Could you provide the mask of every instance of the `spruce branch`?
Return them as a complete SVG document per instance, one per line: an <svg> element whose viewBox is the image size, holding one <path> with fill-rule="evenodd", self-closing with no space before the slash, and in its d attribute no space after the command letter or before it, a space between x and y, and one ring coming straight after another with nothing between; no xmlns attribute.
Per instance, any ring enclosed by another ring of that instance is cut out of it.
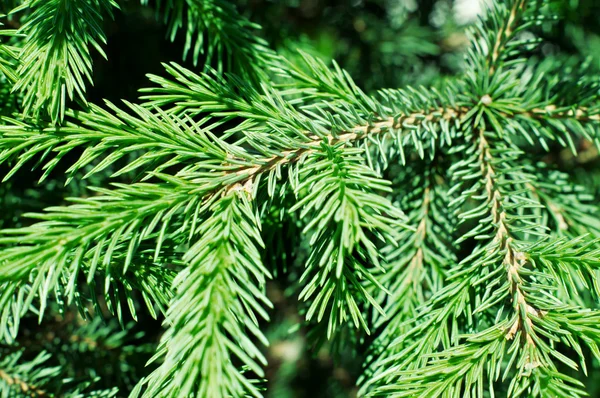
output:
<svg viewBox="0 0 600 398"><path fill-rule="evenodd" d="M509 387L508 396L527 394L537 396L547 389L561 396L581 396L580 383L557 372L551 356L568 365L572 364L541 339L553 335L556 329L535 327L536 321L552 310L548 300L532 295L536 290L528 286L533 282L537 289L554 289L533 277L528 268L528 249L523 240L546 235L535 219L541 206L531 190L532 177L522 172L519 166L519 152L506 134L504 122L508 124L510 132L519 119L543 120L560 133L566 130L561 122L553 122L563 118L571 122L596 123L594 103L589 118L587 107L557 106L528 98L526 103L516 94L511 99L509 77L512 71L506 69L501 76L486 82L473 74L467 75L467 83L478 90L473 101L476 105L464 116L461 124L467 140L473 139L478 143L467 151L467 159L458 162L452 173L458 182L450 191L462 193L453 201L462 224L475 222L473 228L462 234L457 243L470 239L482 242L448 276L449 284L436 293L419 311L412 321L398 326L404 332L395 340L379 348L376 355L381 355L368 369L361 392L376 396L450 396L470 391L476 396L483 396L483 383L487 373L491 387L500 373L501 359L492 358L488 370L483 347L469 344L471 336L480 336L476 331L461 336L459 329L477 330L477 325L495 323L503 342L513 340L511 348L493 347L494 353L512 352L512 357L505 369L503 379L507 376L516 357L518 372ZM504 26L499 31L492 55L493 64L499 61L505 35L510 36L520 7L526 4L515 1ZM487 318L485 311L502 304L508 296L512 298L513 315L503 320ZM557 285L566 282L563 271L553 273ZM461 353L470 348L476 349L477 357L461 357ZM486 131L490 126L495 133L491 147ZM465 187L466 181L481 179L473 185ZM437 366L439 357L450 359ZM586 278L581 284L586 288L591 286ZM463 206L472 201L476 202L466 210ZM474 304L469 301L471 294L477 298ZM597 255L586 245L591 257ZM488 271L481 270L491 266L497 269ZM478 47L474 57L483 53ZM495 73L497 67L491 66L491 75ZM597 93L590 100L597 102ZM578 125L574 130L578 132L583 129ZM450 151L460 152L460 146ZM450 376L440 378L440 373ZM550 381L545 384L540 377Z"/></svg>
<svg viewBox="0 0 600 398"><path fill-rule="evenodd" d="M499 10L503 10L505 14L507 11L509 15L500 15L500 20L502 21L497 28L498 29L489 57L488 65L490 75L494 74L498 66L498 63L508 43L513 37L513 36L526 9L531 0L512 0L494 9L492 15L496 16Z"/></svg>
<svg viewBox="0 0 600 398"><path fill-rule="evenodd" d="M4 286L0 299L3 305L0 334L7 338L15 334L18 321L30 308L35 299L39 301L39 317L43 316L49 296L54 292L58 297L65 296L68 304L80 296L79 276L84 274L88 285L93 286L97 270L102 270L106 276L106 292L115 279L122 279L126 287L131 285L127 278L132 278L127 272L131 266L136 276L147 276L149 280L138 279L133 285L144 286L152 282L152 276L161 275L160 271L145 273L135 265L141 261L137 255L147 241L153 242L150 253L155 262L164 255L162 248L173 236L177 243L184 243L185 239L194 235L196 226L191 216L200 214L203 204L200 196L193 193L198 187L181 182L177 189L173 186L149 184L116 185L116 190L96 189L100 195L85 199L72 199L76 203L70 206L49 208L46 213L28 215L41 221L28 227L1 230L0 242L4 247L0 254L0 261L3 265L0 273ZM157 304L165 306L169 296L159 285L143 295L162 299Z"/></svg>
<svg viewBox="0 0 600 398"><path fill-rule="evenodd" d="M374 193L390 191L388 184L379 178L368 168L360 164L360 151L322 144L320 151L309 157L298 166L297 184L294 188L299 200L290 211L302 209L300 218L307 220L303 232L309 236L311 249L305 271L300 279L303 288L299 296L300 300L311 301L306 317L308 321L314 318L319 322L326 317L327 321L327 337L331 338L338 327L351 320L356 328L362 328L369 334L369 328L363 315L361 305L368 304L384 313L369 290L386 290L373 276L372 268L382 270L381 261L382 257L369 234L384 242L395 242L397 229L403 228L404 215L389 202Z"/></svg>
<svg viewBox="0 0 600 398"><path fill-rule="evenodd" d="M554 230L558 236L563 236L573 239L587 235L598 237L600 233L600 224L597 219L598 209L593 203L594 197L589 194L585 188L574 183L567 174L555 170L531 165L530 170L538 169L535 178L527 187L533 199L545 206L547 215L541 220Z"/></svg>
<svg viewBox="0 0 600 398"><path fill-rule="evenodd" d="M551 0L512 0L494 3L475 28L464 77L440 81L437 88L385 89L368 96L336 62L332 68L303 52L297 65L275 54L252 32L256 27L223 0L158 0L156 8L169 25L171 37L185 29L184 58L191 51L194 63L207 59L203 74L173 64L165 65L168 77L149 76L155 87L144 89L141 105L92 107L82 112L66 110L66 97L85 101L85 80L92 73L88 44L99 48L105 37L99 28L103 12L110 14L113 0L28 0L32 15L19 32L25 33L25 46L20 52L0 43L0 91L24 95L25 118L0 118L0 162L10 168L5 180L30 162L43 169L42 182L75 150L84 150L68 169L68 179L102 173L129 179L132 183L92 189L93 196L31 215L38 223L0 231L0 338L13 343L25 312L32 311L42 318L54 296L59 308L74 302L81 311L104 296L108 310L123 322L123 304L137 320L135 292L139 292L152 316L164 313L166 332L152 361L159 367L136 386L133 396L185 397L262 396L267 339L261 330L272 306L264 290L272 272L263 263L262 223L268 218L269 237L275 235L289 213L295 226L305 229L288 244L301 248L285 260L306 304L305 320L317 323L313 330L339 345L347 344L344 332L372 345L359 393L369 396L414 397L554 396L575 398L584 395L582 384L568 373L586 370L593 359L600 360L600 316L591 301L599 296L600 242L583 234L599 235L598 208L573 182L573 170L558 174L542 163L547 153L562 145L576 154L582 140L598 142L600 120L599 83L588 67L566 68L553 56L543 63L527 54L541 42L526 31L550 19ZM0 378L16 390L30 378L5 371ZM95 350L103 348L83 337L71 342ZM58 13L65 4L76 8ZM361 335L375 331L372 339Z"/></svg>
<svg viewBox="0 0 600 398"><path fill-rule="evenodd" d="M0 72L8 82L2 82L2 84L8 83L12 86L17 81L18 77L16 71L19 50L16 46L1 42L0 43ZM3 29L0 32L0 40L10 39L17 36L17 30Z"/></svg>
<svg viewBox="0 0 600 398"><path fill-rule="evenodd" d="M482 178L480 188L484 189L485 205L491 215L479 221L485 223L490 222L493 227L487 228L480 224L471 232L462 236L461 240L468 236L474 236L478 239L489 240L484 250L496 254L496 261L500 260L500 267L504 269L505 275L515 314L512 323L505 331L507 340L513 339L518 332L521 339L525 339L524 344L534 349L535 345L532 335L533 331L531 325L530 314L538 314L540 311L527 302L522 278L520 277L521 269L524 265L525 255L515 243L515 239L518 233L528 232L537 235L535 231L528 229L535 228L535 224L520 221L525 225L519 227L515 225L517 218L508 212L517 208L536 207L537 204L524 201L516 206L510 204L505 189L511 186L500 180L510 174L513 178L519 173L510 167L505 170L498 169L498 154L504 155L491 145L483 129L479 131L477 147L478 164ZM501 295L494 296L483 296L480 303L473 312L477 313L501 302ZM465 212L460 218L467 219L473 216L473 212ZM527 180L515 180L511 184L523 184ZM518 194L512 193L513 200L518 200ZM483 214L476 208L476 214ZM476 249L473 254L482 252ZM490 232L484 233L486 229Z"/></svg>
<svg viewBox="0 0 600 398"><path fill-rule="evenodd" d="M472 37L471 43L472 47L467 54L467 60L472 68L481 67L486 71L477 78L491 83L503 77L511 66L523 62L526 51L536 48L540 42L539 38L517 40L519 34L534 26L539 25L546 21L555 19L551 9L552 1L544 0L506 0L508 1L490 3L485 16L481 17L471 31Z"/></svg>
<svg viewBox="0 0 600 398"><path fill-rule="evenodd" d="M367 125L361 126L356 126L351 130L328 136L325 142L331 146L339 146L339 145L351 147L356 142L381 135L390 134L395 131L400 130L407 126L415 126L424 121L448 120L458 119L458 112L453 109L446 110L442 109L438 109L428 114L417 113L396 118L390 118L386 120L373 122ZM236 186L242 186L261 175L275 170L279 170L282 166L298 162L310 155L318 153L325 141L314 134L308 137L312 140L302 144L302 148L294 150L284 150L280 156L276 155L258 160L259 166L243 166L232 172L233 173L244 175L244 179L240 182L236 182Z"/></svg>
<svg viewBox="0 0 600 398"><path fill-rule="evenodd" d="M459 104L452 89L443 94L433 90L420 95L414 90L389 90L381 93L381 100L365 96L345 74L330 71L321 66L315 67L315 76L310 76L311 85L319 85L320 78L325 86L344 79L344 83L335 94L339 101L328 102L312 100L320 95L308 88L290 89L273 89L264 87L260 90L254 89L235 77L230 77L230 81L210 74L198 75L175 64L165 66L175 81L156 76L150 76L151 80L159 86L142 90L148 107L158 107L170 113L180 114L185 113L195 116L209 114L216 118L210 128L235 120L239 123L223 132L224 139L235 135L243 135L237 143L250 146L254 152L267 155L266 163L281 161L287 163L286 156L303 153L324 141L331 144L344 141L351 145L362 144L369 155L372 146L378 148L378 158L386 158L384 147L390 146L389 151L399 154L405 162L404 146L415 146L422 158L426 145L434 146L437 141L450 141L451 132L458 127L469 109Z"/></svg>
<svg viewBox="0 0 600 398"><path fill-rule="evenodd" d="M562 281L562 285L566 289L568 297L576 297L581 291L592 291L600 298L600 284L598 280L597 270L600 266L598 255L600 251L598 247L598 239L586 239L584 235L574 239L561 238L542 241L530 248L527 254L528 260L535 266L544 267L545 271L557 281Z"/></svg>
<svg viewBox="0 0 600 398"><path fill-rule="evenodd" d="M20 280L26 278L34 267L41 261L47 260L51 262L55 260L66 261L66 254L79 247L78 256L83 256L88 245L97 242L93 247L99 252L100 257L95 259L96 266L101 259L107 266L110 262L112 249L102 254L98 248L109 243L113 247L122 239L134 238L133 251L139 242L152 236L158 223L164 229L179 210L194 211L194 205L199 206L198 197L190 194L192 187L181 184L178 190L172 190L165 186L141 183L129 186L115 184L117 190L96 189L101 195L85 199L73 198L74 206L49 208L46 213L28 214L28 216L42 221L28 227L13 229L3 229L0 243L6 245L19 243L23 246L6 249L2 254L2 261L7 261L11 265L2 269L2 277L7 280ZM37 263L28 260L26 256L18 255L30 251L36 254ZM160 245L166 231L162 231L157 243L157 253L160 252ZM77 268L81 259L75 256L73 266ZM139 218L140 214L148 223L145 227ZM15 256L23 258L19 261L8 261ZM124 269L129 265L126 261ZM58 270L50 270L53 274Z"/></svg>
<svg viewBox="0 0 600 398"><path fill-rule="evenodd" d="M294 94L301 97L305 101L317 99L338 100L357 105L362 112L380 113L381 105L359 88L349 74L333 61L333 70L320 59L300 51L302 63L293 63L287 60L282 60L283 65L272 68L275 73L284 78L284 82L277 87L289 94Z"/></svg>
<svg viewBox="0 0 600 398"><path fill-rule="evenodd" d="M484 243L462 262L463 270L455 270L449 277L450 284L435 294L429 302L421 308L417 324L399 337L385 349L385 356L373 366L363 391L371 396L419 396L426 397L449 396L460 391L479 391L476 396L482 396L484 383L487 378L491 389L500 376L505 380L515 365L515 373L508 388L508 396L544 396L549 389L560 396L582 396L581 383L558 372L555 360L577 369L575 363L558 352L544 340L561 341L581 353L577 338L595 347L593 340L586 336L582 329L574 330L571 338L560 339L563 334L544 320L563 306L560 300L544 293L567 281L561 272L550 272L555 277L543 279L529 267L538 268L532 255L541 244L526 245L517 239L532 226L517 227L511 214L515 209L505 195L506 189L525 184L526 180L507 183L501 180L516 173L498 169L497 155L507 156L490 145L490 142L481 129L473 156L477 160L473 165L479 167L481 182L470 194L483 191L483 195L477 196L486 206L465 214L465 218L484 217L487 211L491 217L479 219L493 227L476 227L477 235L468 231L467 236L475 236ZM596 242L565 242L566 247L579 247L573 261L589 256L591 263L598 258L597 250L589 250ZM503 303L510 296L514 313L503 318L484 315L487 310ZM459 333L457 320L462 317L469 330L487 322L493 322L495 326L480 332ZM465 300L472 294L478 295L477 304L472 310L464 312ZM506 364L501 358L506 353L512 357ZM491 334L497 337L487 340L481 338ZM489 267L497 267L496 270L484 271ZM495 286L494 294L490 289Z"/></svg>
<svg viewBox="0 0 600 398"><path fill-rule="evenodd" d="M459 265L449 276L450 283L433 295L430 301L419 309L416 325L411 328L403 326L407 331L394 341L383 351L387 357L375 361L371 368L372 373L363 389L371 388L371 384L389 386L372 389L374 395L382 394L386 391L404 389L404 376L407 371L424 368L423 372L428 372L430 354L437 352L440 343L445 350L452 350L462 338L458 330L457 320L466 318L467 324L478 325L480 318L485 318L485 311L501 303L512 295L515 314L511 321L505 321L504 332L507 339L512 338L512 331L517 323L519 334L525 337L530 330L526 315L521 311L533 306L527 303L519 277L520 261L523 257L518 246L513 243L516 235L525 232L536 234L537 225L523 217L516 217L515 210L525 208L537 208L537 204L521 199L513 190L528 181L510 162L515 160L515 152L508 148L494 148L489 141L495 135L486 136L484 129L478 129L477 135L465 160L458 162L452 174L459 184L454 186L451 191L462 189L462 195L455 199L453 206L459 206L469 198L481 203L457 215L462 224L473 219L476 224L459 238L458 242L474 237L481 242ZM476 294L480 297L476 306L466 312L465 307L471 294ZM468 190L461 185L470 180L476 181ZM496 286L496 292L491 295L491 286ZM390 363L397 363L390 369L386 370ZM443 388L436 392L442 397ZM505 197L509 191L511 200ZM462 376L453 380L458 383Z"/></svg>
<svg viewBox="0 0 600 398"><path fill-rule="evenodd" d="M224 119L215 121L210 127L215 127L227 121L240 120L241 124L226 131L225 137L241 132L245 135L239 144L249 144L254 151L273 154L259 161L263 167L247 166L249 174L261 174L301 158L324 141L334 144L338 142L346 142L350 145L357 141L364 143L366 149L372 141L381 148L381 137L392 135L395 143L394 148L405 161L403 147L411 142L416 145L420 155L424 156L423 142L427 138L419 135L419 131L429 132L434 139L441 133L449 135L449 130L461 124L481 106L471 107L456 103L451 94L444 95L434 92L424 96L412 89L406 92L390 90L381 92L381 101L364 95L344 72L338 69L332 73L319 61L303 55L311 73L286 70L286 76L300 82L303 88L287 89L285 84L282 91L256 91L235 78L229 82L209 74L198 75L175 64L165 66L176 81L171 81L155 75L149 78L161 87L143 90L147 106L165 108L169 113L210 114ZM484 107L487 114L495 113L497 118L508 120L561 118L573 115L584 121L595 121L597 115L588 113L588 109L559 108L550 104L543 108L517 108L501 101L489 99L493 102ZM311 100L325 95L336 98L344 105L320 104ZM284 98L293 94L302 96L302 106L293 106L294 102L284 103ZM284 134L275 142L269 132L275 130ZM265 145L269 141L277 146L273 148ZM357 118L357 111L365 115ZM404 101L403 107L397 106ZM398 135L397 131L406 133Z"/></svg>
<svg viewBox="0 0 600 398"><path fill-rule="evenodd" d="M446 269L457 261L452 245L452 231L448 228L454 220L448 209L447 188L441 175L443 171L437 169L437 165L427 162L422 170L417 166L407 164L406 174L400 179L393 181L393 187L403 193L404 198L398 198L401 208L414 209L408 216L408 222L416 231L406 229L398 231L397 244L387 245L382 249L386 259L385 272L377 275L378 280L390 291L390 295L382 296L386 317L375 316L373 322L377 330L377 345L385 346L399 334L403 334L411 326L406 322L416 315L419 306L443 287Z"/></svg>
<svg viewBox="0 0 600 398"><path fill-rule="evenodd" d="M382 275L382 285L387 286L386 280L394 280L399 281L394 284L390 290L394 292L391 296L388 305L395 306L402 305L406 299L410 306L412 299L418 302L423 301L424 296L421 286L422 275L425 271L425 257L424 250L426 250L425 243L428 237L427 232L431 232L431 227L429 224L432 222L429 215L431 203L431 189L428 185L424 190L423 195L423 201L419 213L418 224L414 233L413 243L415 251L405 260L407 265L405 277L399 277L392 272L388 272ZM396 310L391 313L406 313L411 311L401 310L403 311ZM405 287L400 288L394 285L399 282ZM408 286L413 286L414 294ZM393 254L387 257L393 259ZM404 246L399 251L401 254Z"/></svg>
<svg viewBox="0 0 600 398"><path fill-rule="evenodd" d="M182 396L208 397L239 396L261 397L259 385L252 378L252 374L263 377L262 366L266 365L266 360L254 341L267 345L267 341L258 327L259 318L269 320L265 308L272 306L264 293L264 284L270 273L262 264L258 249L263 246L259 231L260 227L259 220L246 193L230 192L219 199L215 199L209 210L211 214L199 226L199 239L183 257L189 266L178 275L174 283L177 293L167 315L167 329L155 359L163 358L163 363L143 383L147 385L143 397ZM238 360L244 366L240 369L233 364ZM141 383L134 395L141 392Z"/></svg>
<svg viewBox="0 0 600 398"><path fill-rule="evenodd" d="M215 137L200 124L192 121L188 118L181 118L160 112L154 113L137 105L126 103L129 113L108 102L106 110L92 104L90 112L68 112L69 120L61 127L41 127L24 123L14 119L4 118L5 124L0 126L0 162L14 162L10 171L4 176L4 180L8 179L29 161L38 159L37 165L48 159L42 167L44 171L41 181L45 179L63 157L76 148L86 147L78 160L71 165L67 172L70 181L76 173L87 168L87 172L84 178L107 169L125 157L138 155L133 161L112 173L113 177L140 169L150 172L158 172L170 166L193 163L209 163L227 158L233 148L223 149L224 143Z"/></svg>
<svg viewBox="0 0 600 398"><path fill-rule="evenodd" d="M222 0L157 0L156 5L156 12L168 26L168 38L173 41L180 30L184 29L185 41L183 53L184 60L191 51L194 66L202 59L206 69L216 60L216 69L221 72L226 71L234 71L241 76L248 77L255 81L260 76L264 73L264 68L271 64L278 57L275 52L270 49L266 41L258 37L255 31L259 30L260 26L251 22L239 13L234 5ZM148 4L148 0L141 0L141 4Z"/></svg>
<svg viewBox="0 0 600 398"><path fill-rule="evenodd" d="M63 370L60 366L53 366L48 363L52 357L48 352L42 351L34 358L28 361L23 359L23 350L20 349L2 356L0 360L0 393L4 397L52 397L59 396L67 398L81 398L85 397L104 398L113 398L118 394L116 389L94 390L90 389L94 381L80 382L63 377L60 383L56 383L56 378L60 379L64 375ZM0 349L3 354L8 350Z"/></svg>
<svg viewBox="0 0 600 398"><path fill-rule="evenodd" d="M87 104L85 97L85 79L92 85L92 59L88 46L92 46L105 58L107 58L100 45L107 43L102 28L103 13L110 15L117 4L112 0L28 0L12 12L14 13L27 9L32 12L28 21L19 28L18 33L26 36L24 45L19 54L19 66L17 70L19 77L12 90L23 93L24 114L29 115L36 119L43 119L48 116L53 124L59 124L64 118L68 99L77 99Z"/></svg>
<svg viewBox="0 0 600 398"><path fill-rule="evenodd" d="M399 389L395 384L383 385L377 390L365 395L371 397L417 397L421 398L430 397L452 397L460 394L464 391L479 396L483 396L485 377L489 375L493 377L500 365L498 353L504 351L507 343L498 328L491 328L475 335L468 336L464 344L448 349L442 353L430 355L428 367L406 370L397 373L402 379L402 385Z"/></svg>
<svg viewBox="0 0 600 398"><path fill-rule="evenodd" d="M40 353L34 360L29 363L21 364L18 363L22 353L17 351L17 353L7 357L0 363L0 391L6 396L12 396L11 391L25 395L35 397L48 397L49 395L43 389L35 384L43 383L46 374L51 375L56 374L57 368L44 369L44 370L38 368L49 359L48 353ZM27 375L27 380L23 377Z"/></svg>

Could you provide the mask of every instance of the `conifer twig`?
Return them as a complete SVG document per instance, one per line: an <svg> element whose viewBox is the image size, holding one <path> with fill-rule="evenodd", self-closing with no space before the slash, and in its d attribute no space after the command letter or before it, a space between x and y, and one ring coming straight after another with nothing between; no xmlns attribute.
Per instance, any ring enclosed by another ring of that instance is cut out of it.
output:
<svg viewBox="0 0 600 398"><path fill-rule="evenodd" d="M570 109L563 111L555 112L558 108L557 105L552 104L542 108L535 108L530 111L523 112L521 115L528 117L539 119L546 117L560 119L564 119L568 118L588 122L600 122L600 113L594 114L588 114L588 108L583 107L581 108Z"/></svg>
<svg viewBox="0 0 600 398"><path fill-rule="evenodd" d="M328 135L327 140L329 145L334 145L340 143L344 144L363 139L370 135L380 135L394 129L399 129L406 125L417 125L424 122L431 122L459 120L470 112L471 108L464 106L453 108L441 108L427 112L418 112L397 117L391 117L368 125L358 126L351 130L335 135ZM323 139L313 135L309 135L310 141L302 148L282 151L282 155L262 159L258 161L262 165L254 166L244 166L225 173L233 173L244 176L243 180L233 183L229 189L240 189L256 176L263 173L268 172L280 166L292 163L313 152L323 143ZM512 115L535 118L551 117L558 118L573 118L584 121L600 121L600 114L587 115L587 108L583 108L554 113L549 113L557 109L557 105L549 105L544 108L535 108L529 111L519 112ZM502 113L508 119L511 115Z"/></svg>
<svg viewBox="0 0 600 398"><path fill-rule="evenodd" d="M497 67L497 63L502 53L502 48L511 37L519 20L519 16L527 4L527 0L516 0L511 8L509 15L505 25L497 32L496 39L491 54L489 74L492 75L495 73Z"/></svg>
<svg viewBox="0 0 600 398"><path fill-rule="evenodd" d="M48 396L45 391L34 386L29 384L23 380L15 376L12 376L2 369L0 369L0 379L5 381L7 384L16 386L25 394L32 396L43 398Z"/></svg>
<svg viewBox="0 0 600 398"><path fill-rule="evenodd" d="M497 186L495 179L496 172L491 162L492 156L489 144L485 137L485 132L480 129L479 144L481 168L485 181L485 186L488 198L491 203L491 210L494 224L496 229L496 233L491 244L497 244L499 252L506 251L505 255L503 259L503 263L507 268L507 277L510 284L510 290L513 295L513 304L518 316L514 324L511 326L506 335L507 339L512 339L519 329L525 333L528 344L535 345L530 335L533 332L531 326L533 322L518 309L525 307L527 312L536 315L540 312L526 302L525 295L521 286L522 282L519 272L525 261L525 254L520 252L513 244L514 239L510 232L510 227L506 222L507 214L504 208L503 203L504 198ZM523 325L527 322L527 326Z"/></svg>
<svg viewBox="0 0 600 398"><path fill-rule="evenodd" d="M328 145L347 144L371 136L383 134L392 130L401 128L405 125L416 125L425 121L432 122L443 120L450 121L462 118L468 112L468 108L464 107L457 108L440 108L430 112L418 112L397 117L392 117L366 125L356 126L354 129L334 135L328 135L327 140ZM301 148L283 151L281 155L262 159L258 161L262 165L254 166L244 166L225 173L233 173L244 176L243 180L235 182L230 189L238 189L257 176L281 166L292 163L317 150L324 141L324 140L314 135L309 135L310 141Z"/></svg>

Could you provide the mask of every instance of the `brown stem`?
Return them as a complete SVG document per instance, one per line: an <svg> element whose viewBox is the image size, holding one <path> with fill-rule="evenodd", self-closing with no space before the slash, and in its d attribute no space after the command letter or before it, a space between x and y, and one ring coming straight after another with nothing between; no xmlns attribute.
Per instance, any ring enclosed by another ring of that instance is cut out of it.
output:
<svg viewBox="0 0 600 398"><path fill-rule="evenodd" d="M526 335L526 340L528 344L535 345L531 335L526 331L531 329L533 325L531 320L528 316L521 314L520 307L524 305L528 314L538 316L542 313L530 305L526 302L525 295L521 287L523 283L520 277L519 271L524 265L526 261L526 256L513 246L513 238L510 232L510 227L505 222L507 214L503 206L503 195L497 187L495 178L496 172L491 162L492 156L489 145L485 137L483 130L480 130L479 143L479 157L489 203L491 203L491 210L494 224L496 224L496 233L491 243L498 244L500 251L506 251L503 263L507 270L507 277L510 284L510 289L513 296L513 304L518 316L514 323L506 332L507 339L512 339L519 329ZM527 323L528 328L526 330L523 323Z"/></svg>
<svg viewBox="0 0 600 398"><path fill-rule="evenodd" d="M594 114L590 115L587 108L581 108L564 111L560 112L556 112L557 106L555 105L549 105L544 108L536 108L529 111L518 114L516 115L523 115L523 116L537 119L541 119L545 117L555 118L558 119L571 118L575 119L579 121L589 122L593 122L600 121L600 114Z"/></svg>
<svg viewBox="0 0 600 398"><path fill-rule="evenodd" d="M432 110L429 112L419 112L401 116L396 118L391 117L371 124L358 126L348 131L342 133L336 136L328 136L328 144L347 143L366 138L368 136L373 136L383 134L387 132L391 129L398 129L405 125L416 125L425 122L434 122L442 120L452 120L459 119L469 111L469 108L463 107L457 108L440 108ZM316 136L310 136L311 141L306 144L304 148L284 151L282 155L274 156L260 160L261 165L255 166L244 166L227 172L227 174L236 174L242 177L226 190L242 190L249 191L252 187L252 181L256 176L272 170L280 166L292 163L309 154L316 152L323 141L323 139Z"/></svg>
<svg viewBox="0 0 600 398"><path fill-rule="evenodd" d="M519 19L519 11L523 9L527 4L527 0L519 0L514 3L505 26L498 31L491 55L489 73L491 76L495 73L497 65L496 65L506 41L511 37L515 30L515 26Z"/></svg>
<svg viewBox="0 0 600 398"><path fill-rule="evenodd" d="M443 120L450 121L460 119L466 115L472 108L462 106L460 107L453 107L432 109L426 112L417 112L394 118L383 119L369 125L361 125L335 136L330 135L327 139L329 144L348 143L360 140L370 136L384 134L391 129L398 129L405 125L417 125L426 122L437 122ZM296 162L304 156L316 152L323 141L323 139L311 134L310 141L302 148L283 151L281 155L269 157L259 160L260 165L238 167L224 173L235 174L241 177L227 187L226 191L234 190L252 192L253 181L256 176L273 170L278 167ZM600 115L587 115L587 108L583 108L561 112L551 113L558 108L554 105L550 105L543 108L537 108L512 115L503 114L507 117L513 117L518 115L538 119L545 117L562 118L570 117L582 121L600 121Z"/></svg>

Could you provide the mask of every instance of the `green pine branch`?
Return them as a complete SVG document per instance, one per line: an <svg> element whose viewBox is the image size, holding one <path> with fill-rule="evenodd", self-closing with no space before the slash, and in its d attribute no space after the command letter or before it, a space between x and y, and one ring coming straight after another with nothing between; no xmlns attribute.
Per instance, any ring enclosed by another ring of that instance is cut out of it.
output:
<svg viewBox="0 0 600 398"><path fill-rule="evenodd" d="M86 82L92 84L92 58L89 47L93 47L105 58L107 58L100 45L107 43L102 27L103 14L111 15L112 8L117 6L113 0L29 0L13 11L13 13L27 9L30 13L27 21L17 32L25 36L25 41L19 54L18 79L15 83L13 90L23 93L23 110L25 115L30 115L35 119L49 118L53 124L61 123L64 118L68 100L78 99L85 104Z"/></svg>
<svg viewBox="0 0 600 398"><path fill-rule="evenodd" d="M265 282L271 273L262 265L259 248L264 246L260 234L260 223L247 192L230 191L225 196L214 200L209 210L210 214L198 228L199 240L191 246L183 258L190 265L179 274L174 283L177 293L169 309L166 322L168 329L156 356L164 361L144 382L147 386L142 397L183 396L221 397L226 396L261 396L260 386L254 376L264 377L262 366L266 365L266 361L255 341L259 341L263 346L268 344L259 327L259 319L268 320L266 309L272 305L264 293ZM237 360L243 365L241 369L233 364Z"/></svg>
<svg viewBox="0 0 600 398"><path fill-rule="evenodd" d="M155 7L157 14L167 23L169 40L173 41L180 30L184 30L185 42L183 53L184 60L191 52L193 65L197 65L203 57L203 64L208 67L216 62L215 68L219 71L234 71L242 76L255 79L263 73L263 68L269 66L277 56L269 47L267 42L260 38L255 33L260 27L239 14L234 5L222 0L158 0ZM148 0L141 0L142 4L147 4Z"/></svg>
<svg viewBox="0 0 600 398"><path fill-rule="evenodd" d="M376 347L385 347L399 334L404 334L410 326L408 321L417 315L420 305L443 287L447 270L457 261L453 238L453 232L449 227L455 220L448 207L448 188L445 184L443 171L438 169L438 165L427 162L421 165L412 165L393 185L395 192L403 193L404 197L398 199L401 208L410 208L414 211L408 215L412 229L399 230L397 243L387 245L381 250L385 253L386 265L385 270L376 276L382 285L390 291L390 295L382 295L381 301L385 303L384 310L388 317L375 316L373 322L378 329Z"/></svg>
<svg viewBox="0 0 600 398"><path fill-rule="evenodd" d="M118 391L114 389L100 390L92 390L88 388L93 384L88 382L79 383L69 379L62 379L63 383L57 387L54 383L54 378L60 378L62 374L61 366L51 366L47 363L52 359L49 353L44 351L39 353L36 357L28 361L23 358L23 349L12 352L2 349L3 356L0 362L0 392L2 396L11 397L52 397L58 394L67 398L81 398L85 397L104 398L110 398L115 397Z"/></svg>
<svg viewBox="0 0 600 398"><path fill-rule="evenodd" d="M72 199L76 203L70 206L49 208L46 213L28 215L41 221L30 226L2 231L0 242L4 247L1 253L3 290L0 299L3 308L0 333L3 338L12 339L16 334L19 320L35 303L40 320L51 296L65 297L67 304L79 298L81 288L78 282L80 277L85 278L89 286L94 286L95 274L101 270L105 275L106 291L117 280L130 287L140 286L146 298L158 298L156 305L164 307L168 304L170 297L168 288L161 287L168 279L155 286L149 285L156 276L166 277L169 273L158 270L148 272L138 265L148 257L156 263L163 255L163 245L176 246L192 236L197 225L186 216L200 213L203 205L193 187L182 182L175 192L166 185L142 184L127 186L117 185L115 190L96 189L99 195L84 199ZM144 250L144 242L153 242L150 250ZM130 266L134 275L127 274Z"/></svg>
<svg viewBox="0 0 600 398"><path fill-rule="evenodd" d="M383 270L381 263L382 257L370 234L374 234L377 238L385 242L395 242L397 230L403 228L404 215L389 202L380 197L376 192L390 192L389 185L361 163L360 151L343 150L339 147L328 147L323 145L320 151L308 157L298 165L297 185L295 191L299 200L290 211L301 209L300 218L306 222L304 233L309 235L311 248L305 271L299 281L303 286L298 299L311 302L305 316L308 322L314 318L320 323L327 313L327 337L331 338L338 327L351 320L356 328L363 328L369 334L369 328L363 316L361 307L366 304L384 313L372 295L386 290L373 276L372 268ZM376 293L369 293L373 288Z"/></svg>

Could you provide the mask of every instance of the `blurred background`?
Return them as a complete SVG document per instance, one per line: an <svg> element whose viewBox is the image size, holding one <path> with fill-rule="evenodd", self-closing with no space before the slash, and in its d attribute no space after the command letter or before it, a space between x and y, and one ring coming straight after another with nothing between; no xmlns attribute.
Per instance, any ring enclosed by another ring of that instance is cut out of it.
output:
<svg viewBox="0 0 600 398"><path fill-rule="evenodd" d="M264 27L259 32L276 50L290 58L297 57L297 49L312 53L327 61L336 60L367 93L383 88L441 84L445 80L461 73L469 26L486 11L483 2L474 0L237 0L238 9L252 21ZM121 390L120 396L125 396L139 378L149 371L142 366L152 354L161 330L159 322L140 311L137 325L126 320L120 326L117 321L85 322L78 313L67 312L38 326L36 317L24 323L20 344L28 349L25 355L31 357L41 350L48 350L55 355L50 360L65 367L64 377L78 378L101 377L97 387L118 385ZM356 338L355 347L335 347L336 356L326 344L310 354L311 340L303 328L293 328L301 318L297 309L295 292L288 288L290 282L280 278L269 284L269 295L276 306L271 324L266 326L271 343L267 353L269 364L267 371L269 397L282 398L352 397L368 340ZM182 60L183 39L181 31L172 44L167 38L167 28L155 18L152 0L149 8L133 0L122 0L113 20L106 21L108 61L98 57L94 61L94 87L89 88L88 97L92 102L128 100L136 101L140 87L148 86L146 73L163 74L162 62L176 61L198 71L189 61ZM600 69L600 0L563 0L556 11L564 17L553 26L544 27L542 34L546 42L534 56L540 57L562 57L572 63L586 58ZM66 197L87 195L87 185L104 185L102 176L64 186L63 174L69 163L67 158L44 184L38 185L39 171L21 171L19 176L0 186L0 227L13 227L28 222L19 217L23 213L62 203ZM598 186L596 174L586 173L586 165L575 165L581 169L581 180L594 179L592 186ZM14 0L0 1L0 14L19 2ZM9 110L3 95L0 91L0 105ZM19 26L18 21L4 21L10 26ZM0 347L0 353L11 351L12 347Z"/></svg>

